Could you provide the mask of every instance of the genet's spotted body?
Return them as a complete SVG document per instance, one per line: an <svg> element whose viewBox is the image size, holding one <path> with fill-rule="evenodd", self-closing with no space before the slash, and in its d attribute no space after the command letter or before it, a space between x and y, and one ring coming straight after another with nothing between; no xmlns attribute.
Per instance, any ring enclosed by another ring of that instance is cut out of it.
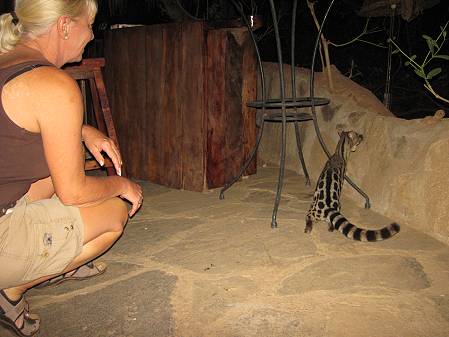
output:
<svg viewBox="0 0 449 337"><path fill-rule="evenodd" d="M376 230L369 230L357 227L349 222L340 212L340 199L346 168L346 162L349 156L350 152L353 152L363 139L363 136L353 131L340 132L340 139L337 145L335 153L328 160L317 182L312 204L306 216L306 221L305 232L310 233L312 229L314 220L328 221L329 231L337 230L350 239L361 241L379 241L387 239L394 235L400 231L400 227L397 223L393 223L386 227Z"/></svg>

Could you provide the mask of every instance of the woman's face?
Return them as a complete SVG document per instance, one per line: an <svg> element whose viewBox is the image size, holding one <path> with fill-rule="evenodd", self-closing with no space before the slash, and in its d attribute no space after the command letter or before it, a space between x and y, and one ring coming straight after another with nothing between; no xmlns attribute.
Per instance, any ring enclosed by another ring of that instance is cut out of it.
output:
<svg viewBox="0 0 449 337"><path fill-rule="evenodd" d="M67 62L77 62L81 60L84 49L88 42L90 42L94 37L92 29L92 25L95 17L90 16L86 10L82 15L75 19L70 21L68 25L67 37L66 44L66 54Z"/></svg>

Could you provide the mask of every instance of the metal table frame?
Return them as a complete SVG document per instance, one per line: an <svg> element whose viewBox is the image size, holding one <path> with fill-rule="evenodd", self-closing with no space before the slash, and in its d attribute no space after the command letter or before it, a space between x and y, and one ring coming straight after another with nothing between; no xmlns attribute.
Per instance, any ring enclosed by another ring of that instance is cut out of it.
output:
<svg viewBox="0 0 449 337"><path fill-rule="evenodd" d="M248 106L261 110L262 114L259 123L259 130L257 134L255 145L251 151L249 156L242 166L238 175L224 185L220 192L220 199L224 199L224 192L232 186L235 182L239 180L251 162L254 158L260 143L263 132L265 122L277 122L282 123L282 142L280 160L280 165L277 189L272 216L271 227L277 229L277 215L282 191L285 167L286 131L286 124L293 122L295 126L296 139L299 157L306 180L306 184L310 186L310 180L303 156L299 128L299 122L309 121L313 121L315 131L321 146L328 158L331 155L322 137L316 116L316 106L321 106L329 104L330 100L326 98L319 97L315 97L314 92L314 79L316 59L321 34L329 13L335 0L331 1L326 12L316 39L313 52L312 64L309 77L310 93L310 97L296 97L295 58L295 30L296 22L297 0L293 0L291 43L291 77L292 97L286 97L285 88L285 83L280 39L277 16L273 0L269 0L276 42L279 69L280 87L280 91L281 95L280 99L267 99L265 81L265 77L260 54L252 28L245 15L241 3L237 0L232 0L234 4L239 11L247 27L255 47L260 75L262 91L262 99L246 103ZM345 176L345 178L352 187L365 198L365 208L370 208L370 203L369 198L349 177ZM300 112L299 109L308 107L312 109L310 113ZM267 109L280 109L280 112L267 112Z"/></svg>

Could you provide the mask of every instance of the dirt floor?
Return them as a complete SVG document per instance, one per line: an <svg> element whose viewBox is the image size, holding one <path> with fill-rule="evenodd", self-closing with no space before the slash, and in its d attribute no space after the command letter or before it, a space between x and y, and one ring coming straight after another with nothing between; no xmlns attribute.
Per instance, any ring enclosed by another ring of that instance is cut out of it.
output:
<svg viewBox="0 0 449 337"><path fill-rule="evenodd" d="M32 311L42 315L42 337L88 337L99 336L136 337L165 336L188 337L295 337L449 337L449 248L426 234L402 224L402 230L397 236L384 242L374 243L353 242L337 232L329 233L325 223L317 223L311 235L303 234L305 212L310 204L313 188L304 186L304 178L288 171L278 219L279 229L271 229L270 224L278 170L263 167L257 174L233 186L225 195L225 200L218 200L218 190L202 193L174 190L144 182L145 201L141 212L129 222L125 233L115 246L100 259L110 264L107 273L97 278L81 282L68 282L56 287L30 291L28 297ZM363 200L358 204L343 199L343 213L355 223L378 229L392 220L363 208ZM11 336L5 331L0 329L0 336Z"/></svg>

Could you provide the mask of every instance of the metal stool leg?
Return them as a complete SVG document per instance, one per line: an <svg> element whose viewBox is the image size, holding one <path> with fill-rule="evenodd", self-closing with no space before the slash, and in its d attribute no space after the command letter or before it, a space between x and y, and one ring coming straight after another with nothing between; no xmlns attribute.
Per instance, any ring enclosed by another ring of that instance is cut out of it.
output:
<svg viewBox="0 0 449 337"><path fill-rule="evenodd" d="M272 216L271 228L277 228L277 214L281 197L283 182L285 166L285 159L286 137L286 115L285 92L285 87L283 66L280 37L276 12L273 0L269 0L274 29L276 42L279 70L280 89L281 93L282 113L282 142L280 158L280 165L278 183L277 190L274 207Z"/></svg>
<svg viewBox="0 0 449 337"><path fill-rule="evenodd" d="M295 71L296 73L295 66L295 46L296 38L295 40L296 22L297 0L294 0L293 5L292 15L291 40L291 65L290 69L291 75L291 88L293 101L297 100L296 99L296 76ZM298 154L301 164L306 180L306 186L310 186L310 178L306 166L302 150L301 140L299 128L299 124L297 121L294 123L295 129L296 141Z"/></svg>
<svg viewBox="0 0 449 337"><path fill-rule="evenodd" d="M272 216L271 228L277 228L277 214L280 202L282 192L283 182L285 167L285 159L286 137L286 121L283 117L282 124L282 142L280 160L280 165L278 181L277 189L274 206ZM285 107L283 107L284 113L285 118Z"/></svg>
<svg viewBox="0 0 449 337"><path fill-rule="evenodd" d="M294 123L295 129L296 141L298 154L302 167L306 180L306 186L310 186L311 184L309 175L306 166L302 150L301 136L300 135L299 124L300 123L296 122Z"/></svg>
<svg viewBox="0 0 449 337"><path fill-rule="evenodd" d="M261 139L263 133L264 125L264 120L265 110L263 107L262 114L260 123L260 127L256 138L256 142L248 158L245 162L240 170L239 174L235 177L229 182L226 182L224 186L220 191L219 199L221 200L224 199L224 192L231 187L234 183L238 181L254 158L257 152ZM266 101L266 97L265 80L263 67L259 49L258 50L256 39L252 31L252 28L246 17L244 13L242 4L238 1L232 0L232 2L236 8L240 13L247 27L249 33L254 45L256 53L258 64L260 79L262 87L262 97L263 101Z"/></svg>
<svg viewBox="0 0 449 337"><path fill-rule="evenodd" d="M324 26L327 19L329 13L335 1L336 0L332 0L329 5L326 11L321 25L319 29L315 43L313 52L312 63L310 71L310 94L312 105L311 103L311 108L313 119L314 127L320 143L321 147L328 157L330 157L330 154L322 138L316 117L316 113L314 99L314 82L315 68L317 52L319 46L319 42L322 32ZM365 208L370 208L370 203L368 195L355 184L349 177L345 176L345 178L352 187L360 194L364 197L365 201Z"/></svg>
<svg viewBox="0 0 449 337"><path fill-rule="evenodd" d="M364 204L365 209L369 209L370 207L370 201L368 195L359 187L347 176L345 174L345 177L344 177L349 184L360 194L364 197L365 201L365 206Z"/></svg>

